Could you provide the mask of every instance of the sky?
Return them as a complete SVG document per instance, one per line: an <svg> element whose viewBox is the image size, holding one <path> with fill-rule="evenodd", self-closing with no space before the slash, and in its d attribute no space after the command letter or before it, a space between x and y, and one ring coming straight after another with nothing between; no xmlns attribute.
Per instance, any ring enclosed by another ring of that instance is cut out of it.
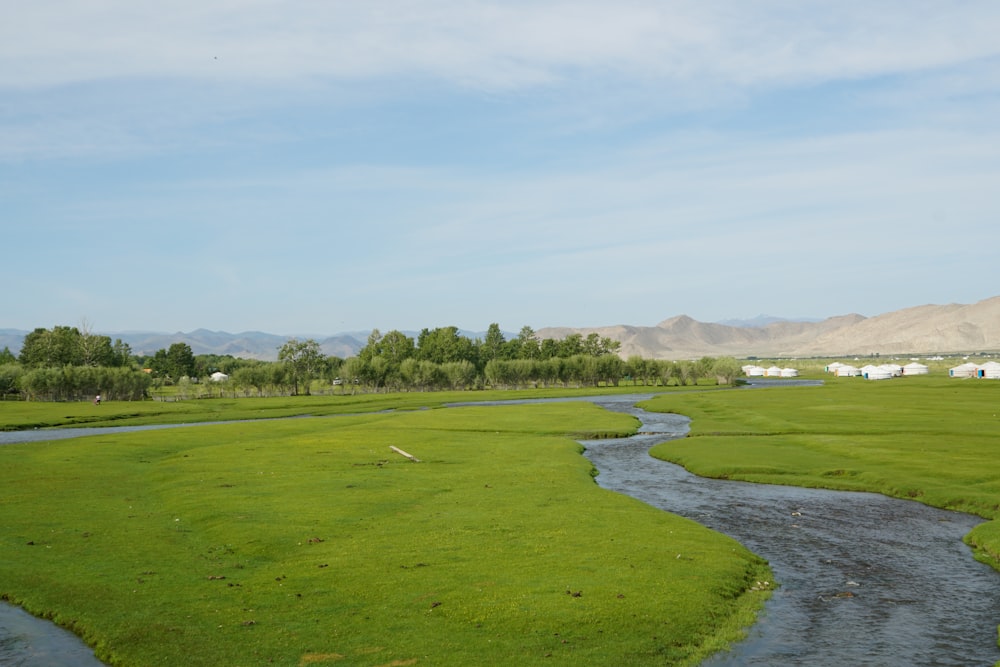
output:
<svg viewBox="0 0 1000 667"><path fill-rule="evenodd" d="M0 45L0 246L5 285L0 291L0 329L85 325L94 332L214 330L298 335L453 326L468 330L627 325L650 326L681 313L706 322L760 315L816 319L856 312L868 316L924 304L971 303L1000 294L996 256L1000 234L1000 4L993 1L607 0L322 0L48 0L42 4L4 0Z"/></svg>

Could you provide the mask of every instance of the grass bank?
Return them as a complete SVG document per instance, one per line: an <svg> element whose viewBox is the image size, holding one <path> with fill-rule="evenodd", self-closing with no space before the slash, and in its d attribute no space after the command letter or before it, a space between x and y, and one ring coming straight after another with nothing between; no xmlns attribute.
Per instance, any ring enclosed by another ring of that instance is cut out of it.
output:
<svg viewBox="0 0 1000 667"><path fill-rule="evenodd" d="M628 433L637 426L631 418L582 403L374 412L385 407L420 407L405 397L381 397L366 405L372 412L338 417L221 424L0 447L0 483L6 491L0 509L0 593L36 614L48 616L86 638L103 660L116 665L243 665L694 664L739 636L769 593L756 583L771 578L764 562L727 537L596 486L590 465L569 435ZM269 416L301 413L301 405L251 399L214 418L245 418L245 411L270 410ZM184 421L187 404L154 406ZM130 419L165 420L129 405ZM422 459L415 464L389 450L396 446ZM308 412L337 411L317 399ZM115 403L81 409L119 409ZM5 414L5 424L26 419Z"/></svg>
<svg viewBox="0 0 1000 667"><path fill-rule="evenodd" d="M303 415L330 415L433 408L451 403L600 395L606 394L671 392L701 390L708 388L695 386L671 387L652 387L636 386L510 390L336 394L304 396L253 398L213 398L170 401L105 401L99 406L87 401L68 402L0 401L0 431L72 427L126 426L207 422L229 420L278 418Z"/></svg>
<svg viewBox="0 0 1000 667"><path fill-rule="evenodd" d="M825 386L773 388L703 394L661 395L644 405L646 409L680 413L692 418L690 437L656 446L652 455L680 464L701 476L758 482L873 492L919 501L933 506L972 513L993 521L979 525L965 538L979 559L1000 570L1000 467L1000 382L917 375L874 383L858 378L827 378Z"/></svg>

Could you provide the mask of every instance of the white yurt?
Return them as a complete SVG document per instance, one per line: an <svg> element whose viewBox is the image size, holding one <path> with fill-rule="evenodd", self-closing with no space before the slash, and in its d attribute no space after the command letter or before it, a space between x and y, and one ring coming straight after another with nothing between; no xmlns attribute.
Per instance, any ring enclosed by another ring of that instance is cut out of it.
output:
<svg viewBox="0 0 1000 667"><path fill-rule="evenodd" d="M894 376L892 369L884 366L866 366L867 371L863 369L863 376L869 380L879 380L892 379Z"/></svg>
<svg viewBox="0 0 1000 667"><path fill-rule="evenodd" d="M845 365L840 362L833 362L825 367L825 372L829 373L836 374L837 369Z"/></svg>
<svg viewBox="0 0 1000 667"><path fill-rule="evenodd" d="M841 365L835 370L835 374L839 377L858 376L862 374L861 370L855 367L848 365Z"/></svg>
<svg viewBox="0 0 1000 667"><path fill-rule="evenodd" d="M755 365L749 365L743 367L745 374L749 377L763 377L766 371L763 367Z"/></svg>
<svg viewBox="0 0 1000 667"><path fill-rule="evenodd" d="M912 362L902 367L902 371L903 375L917 375L928 374L929 370L927 366L916 362Z"/></svg>
<svg viewBox="0 0 1000 667"><path fill-rule="evenodd" d="M770 377L781 377L781 368L776 366L772 366L767 368L765 372L765 376Z"/></svg>
<svg viewBox="0 0 1000 667"><path fill-rule="evenodd" d="M978 377L986 379L1000 379L1000 363L994 361L990 361L983 364L978 367Z"/></svg>
<svg viewBox="0 0 1000 667"><path fill-rule="evenodd" d="M978 369L978 365L968 362L949 369L949 376L957 378L969 378L976 377Z"/></svg>
<svg viewBox="0 0 1000 667"><path fill-rule="evenodd" d="M902 368L900 365L892 363L879 364L879 368L889 371L893 376L898 377L903 374Z"/></svg>
<svg viewBox="0 0 1000 667"><path fill-rule="evenodd" d="M798 373L797 369L791 368L782 368L780 375L783 378L791 378L798 377Z"/></svg>

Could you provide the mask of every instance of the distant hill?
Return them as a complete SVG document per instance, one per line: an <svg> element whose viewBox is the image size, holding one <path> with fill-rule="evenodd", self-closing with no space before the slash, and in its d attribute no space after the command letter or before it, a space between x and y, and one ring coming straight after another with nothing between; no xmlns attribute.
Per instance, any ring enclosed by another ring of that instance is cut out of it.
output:
<svg viewBox="0 0 1000 667"><path fill-rule="evenodd" d="M753 318L747 319L729 319L716 322L720 324L735 327L745 327L758 328L779 322L800 321L806 321L817 322L821 320L814 318L785 318L772 316L770 315L762 314Z"/></svg>
<svg viewBox="0 0 1000 667"><path fill-rule="evenodd" d="M974 304L922 305L867 318L858 314L841 315L818 321L797 321L765 316L743 321L729 320L724 323L702 323L682 314L669 318L654 326L615 325L584 328L548 327L535 332L539 338L563 338L575 332L585 336L594 333L621 342L621 355L661 359L687 359L707 356L764 357L833 357L866 355L967 353L1000 351L1000 299L999 295ZM128 343L135 354L150 355L177 342L187 343L195 354L216 354L275 361L278 350L290 337L260 332L231 333L199 329L188 333L103 333ZM324 354L345 358L354 355L364 347L370 332L347 332L323 338L315 337ZM17 355L27 331L0 328L0 349L6 346ZM485 332L460 331L461 335L474 339L485 337ZM418 332L402 332L417 339ZM517 335L504 332L508 340Z"/></svg>
<svg viewBox="0 0 1000 667"><path fill-rule="evenodd" d="M702 323L684 315L673 317L651 327L640 327L623 325L586 328L547 328L537 331L539 338L562 338L574 332L586 336L592 332L621 342L621 355L663 359L684 359L704 356L771 357L849 356L879 354L967 353L1000 350L1000 297L994 297L974 304L927 305L904 309L869 318L856 314L838 316L815 322L778 320L763 326L733 326L717 323Z"/></svg>

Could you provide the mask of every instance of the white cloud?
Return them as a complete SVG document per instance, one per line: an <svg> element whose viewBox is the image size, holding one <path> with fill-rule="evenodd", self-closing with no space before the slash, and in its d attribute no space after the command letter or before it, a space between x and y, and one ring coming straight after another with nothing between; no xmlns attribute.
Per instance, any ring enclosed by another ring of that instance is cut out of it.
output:
<svg viewBox="0 0 1000 667"><path fill-rule="evenodd" d="M52 86L104 79L148 77L257 81L322 78L345 79L424 76L462 85L497 90L534 86L580 75L656 79L696 86L702 80L741 85L828 80L904 72L996 55L1000 47L995 37L1000 26L1000 8L993 2L934 3L800 2L715 2L640 0L612 3L594 1L500 2L445 0L384 0L379 2L280 0L186 0L166 4L120 0L53 0L43 3L20 3L8 13L0 30L1 86L23 87Z"/></svg>

